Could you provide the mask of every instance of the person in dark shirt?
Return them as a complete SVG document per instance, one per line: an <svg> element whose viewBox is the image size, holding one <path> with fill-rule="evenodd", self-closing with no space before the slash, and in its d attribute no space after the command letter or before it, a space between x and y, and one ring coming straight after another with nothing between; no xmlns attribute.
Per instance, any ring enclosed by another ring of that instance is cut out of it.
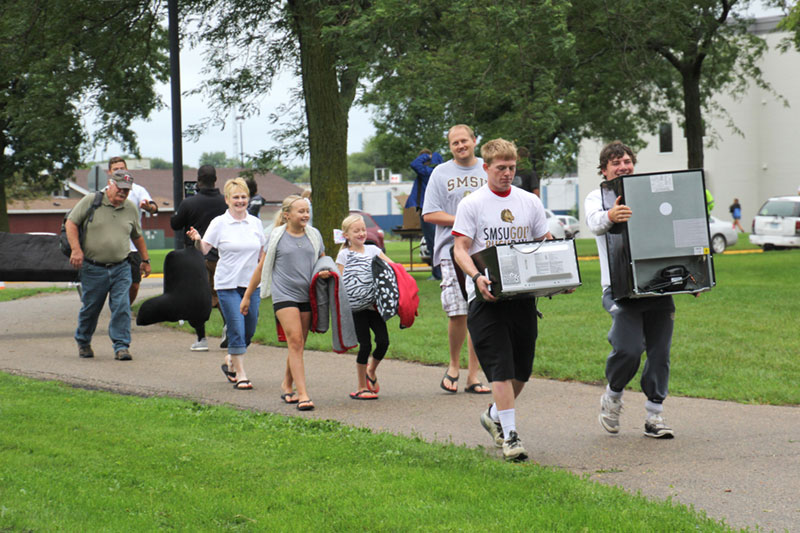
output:
<svg viewBox="0 0 800 533"><path fill-rule="evenodd" d="M205 233L211 221L216 217L224 213L228 207L223 196L215 186L216 180L216 171L213 165L205 165L198 168L197 183L197 194L184 199L170 219L170 223L173 230L182 232L186 247L195 245L186 235L190 228L194 227L201 235ZM212 248L205 256L206 267L212 291L212 307L219 309L219 304L213 281L218 259L217 249ZM198 340L191 347L191 351L208 351L208 345L204 325L196 330ZM221 347L227 347L225 329L223 329L223 339Z"/></svg>
<svg viewBox="0 0 800 533"><path fill-rule="evenodd" d="M259 218L259 213L262 206L264 205L265 201L263 197L257 193L257 184L254 178L250 177L245 180L248 186L250 199L247 208L248 214Z"/></svg>

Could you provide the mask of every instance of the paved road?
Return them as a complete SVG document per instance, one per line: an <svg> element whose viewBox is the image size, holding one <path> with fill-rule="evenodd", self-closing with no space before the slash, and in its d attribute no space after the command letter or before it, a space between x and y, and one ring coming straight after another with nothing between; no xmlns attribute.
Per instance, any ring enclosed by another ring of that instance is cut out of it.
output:
<svg viewBox="0 0 800 533"><path fill-rule="evenodd" d="M477 419L487 403L487 397L463 394L448 395L437 387L444 368L387 360L380 366L381 399L374 402L351 401L348 396L354 385L354 356L312 351L306 354L307 379L317 410L304 415L279 400L279 385L285 363L286 349L260 346L251 347L246 363L255 391L234 391L219 371L224 353L212 339L209 353L190 352L193 335L160 326L133 327L132 363L114 361L107 330L107 308L102 317L93 344L96 355L94 360L80 360L72 337L80 304L75 291L0 303L0 371L75 384L79 386L146 395L167 395L284 414L337 420L349 424L427 439L489 448L488 453L499 456ZM670 398L667 404L668 419L678 436L669 442L642 437L644 396L627 392L620 436L607 435L596 422L601 386L532 379L518 406L518 428L529 452L538 463L563 468L595 481L614 485L658 499L673 498L737 527L758 526L766 530L800 530L800 408L746 405L700 399ZM144 283L142 296L160 293L160 279Z"/></svg>

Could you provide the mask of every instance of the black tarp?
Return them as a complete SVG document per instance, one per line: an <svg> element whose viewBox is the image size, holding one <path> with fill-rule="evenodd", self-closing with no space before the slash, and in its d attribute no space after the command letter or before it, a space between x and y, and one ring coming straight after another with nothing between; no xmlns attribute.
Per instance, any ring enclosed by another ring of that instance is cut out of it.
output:
<svg viewBox="0 0 800 533"><path fill-rule="evenodd" d="M58 242L58 236L46 234L16 234L0 232L0 280L5 281L79 281L79 272L70 265L69 260L60 250Z"/></svg>

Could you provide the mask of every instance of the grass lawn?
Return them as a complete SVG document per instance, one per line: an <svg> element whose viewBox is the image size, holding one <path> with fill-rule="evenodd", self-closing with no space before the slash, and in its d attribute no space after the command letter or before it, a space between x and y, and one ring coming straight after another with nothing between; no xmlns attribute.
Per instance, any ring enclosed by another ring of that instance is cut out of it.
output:
<svg viewBox="0 0 800 533"><path fill-rule="evenodd" d="M800 263L800 250L778 252L714 256L718 286L696 298L688 295L676 295L676 319L672 350L671 394L752 403L800 405L800 387L785 387L783 383L800 381L800 360L797 356L796 317L800 316L800 278L797 274ZM555 379L600 383L604 380L604 362L609 350L606 338L611 318L602 308L598 260L580 261L583 285L575 293L538 301L545 318L540 320L534 375ZM420 289L419 315L412 328L400 331L397 317L388 322L391 343L387 357L443 366L448 360L447 319L441 309L438 282L428 280L429 272L413 273ZM263 301L255 342L278 345L271 302ZM330 335L310 334L307 349L330 350ZM218 311L213 311L206 329L210 335L220 336L222 323ZM462 351L462 366L466 366L467 355L465 347ZM781 324L789 328L788 334L781 334ZM638 391L638 380L630 384Z"/></svg>
<svg viewBox="0 0 800 533"><path fill-rule="evenodd" d="M164 398L142 398L76 389L54 382L41 382L0 373L0 411L6 431L0 432L0 531L151 531L162 529L189 531L508 531L729 531L727 527L681 505L652 501L560 471L531 464L508 464L489 457L482 450L432 443L349 427L335 422L290 418Z"/></svg>
<svg viewBox="0 0 800 533"><path fill-rule="evenodd" d="M64 286L54 286L52 287L22 288L17 288L7 287L0 291L0 302L4 302L32 296L42 293L56 293L76 289L71 289Z"/></svg>

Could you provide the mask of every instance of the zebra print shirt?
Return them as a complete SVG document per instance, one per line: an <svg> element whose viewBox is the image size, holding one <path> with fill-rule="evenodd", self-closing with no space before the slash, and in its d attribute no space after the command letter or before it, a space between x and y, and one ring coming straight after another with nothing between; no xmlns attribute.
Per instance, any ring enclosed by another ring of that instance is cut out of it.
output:
<svg viewBox="0 0 800 533"><path fill-rule="evenodd" d="M366 309L374 305L375 299L371 266L373 257L382 254L381 249L374 245L365 245L364 253L359 253L344 247L337 256L336 263L344 266L342 280L347 293L349 303L352 311L358 311Z"/></svg>

